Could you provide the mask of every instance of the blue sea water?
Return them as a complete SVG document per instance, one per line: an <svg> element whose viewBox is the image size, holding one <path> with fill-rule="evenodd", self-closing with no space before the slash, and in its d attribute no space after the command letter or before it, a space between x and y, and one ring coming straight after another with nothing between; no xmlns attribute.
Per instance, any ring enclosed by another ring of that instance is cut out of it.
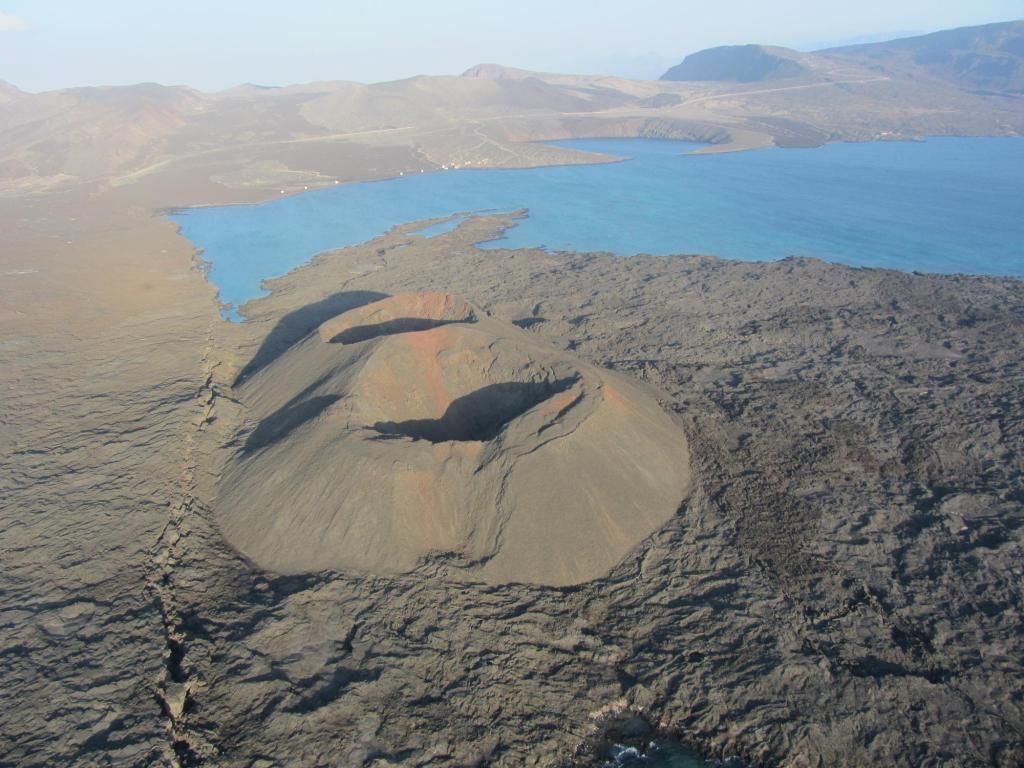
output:
<svg viewBox="0 0 1024 768"><path fill-rule="evenodd" d="M500 240L481 247L545 247L552 250L605 251L620 255L698 253L745 260L774 260L797 254L851 265L931 272L1024 276L1024 138L941 138L918 143L886 142L830 145L813 149L773 149L729 154L693 155L699 145L660 140L572 140L553 144L630 158L619 163L508 170L458 170L328 188L257 205L186 209L171 215L211 265L209 274L223 301L237 306L262 294L261 280L285 273L320 252L371 240L397 224L480 211L528 209L529 214ZM458 221L423 234L438 234Z"/></svg>

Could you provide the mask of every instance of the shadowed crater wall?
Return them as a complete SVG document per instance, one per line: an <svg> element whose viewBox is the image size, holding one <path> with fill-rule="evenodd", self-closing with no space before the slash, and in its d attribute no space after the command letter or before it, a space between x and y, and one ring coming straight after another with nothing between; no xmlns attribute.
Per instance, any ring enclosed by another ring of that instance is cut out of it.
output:
<svg viewBox="0 0 1024 768"><path fill-rule="evenodd" d="M423 318L401 318L390 321L386 321L374 324L357 326L342 331L330 339L330 343L351 344L370 340L381 336L427 330L438 327L458 321Z"/></svg>
<svg viewBox="0 0 1024 768"><path fill-rule="evenodd" d="M242 368L235 380L236 386L272 362L292 345L320 326L324 321L341 313L386 298L387 294L371 291L347 291L336 293L318 302L306 306L284 315L262 342L258 350L248 364Z"/></svg>
<svg viewBox="0 0 1024 768"><path fill-rule="evenodd" d="M445 293L431 292L401 294L359 307L357 311L343 312L320 326L319 331L321 339L327 342L349 344L369 340L379 336L426 330L452 323L472 323L476 321L476 313L469 303Z"/></svg>
<svg viewBox="0 0 1024 768"><path fill-rule="evenodd" d="M390 436L405 436L437 443L449 441L488 441L494 438L507 423L556 394L567 390L577 381L575 377L556 381L526 382L507 382L489 385L454 400L439 419L417 419L399 422L378 422L373 426L377 431Z"/></svg>

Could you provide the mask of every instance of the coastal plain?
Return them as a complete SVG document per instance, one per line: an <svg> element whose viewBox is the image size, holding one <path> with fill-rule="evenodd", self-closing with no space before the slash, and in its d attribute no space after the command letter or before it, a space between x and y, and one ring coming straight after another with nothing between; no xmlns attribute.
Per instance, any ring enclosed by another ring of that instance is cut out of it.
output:
<svg viewBox="0 0 1024 768"><path fill-rule="evenodd" d="M243 307L246 323L225 322L201 258L161 212L183 206L251 203L320 186L469 167L511 167L593 161L586 155L525 141L583 136L654 136L709 141L713 150L956 134L1017 135L1024 131L1022 100L846 63L779 83L637 82L477 68L462 78L422 78L374 86L331 83L275 89L247 86L217 95L153 85L31 94L0 87L0 218L5 230L0 262L0 678L9 703L0 712L0 763L15 765L573 765L595 761L602 739L676 735L714 756L738 755L753 765L1019 765L1024 759L1021 622L1024 424L1021 359L1024 289L1018 280L855 269L804 259L742 264L699 255L663 258L477 249L514 222L508 215L470 218L449 234L426 239L403 225L366 244L326 253L269 285L272 293ZM218 493L250 413L242 373L262 354L282 355L343 312L399 293L455 293L540 346L655 392L690 447L679 468L693 483L677 509L601 577L557 587L516 579L469 581L444 557L426 557L402 574L349 569L283 574L261 568L229 544L218 525Z"/></svg>

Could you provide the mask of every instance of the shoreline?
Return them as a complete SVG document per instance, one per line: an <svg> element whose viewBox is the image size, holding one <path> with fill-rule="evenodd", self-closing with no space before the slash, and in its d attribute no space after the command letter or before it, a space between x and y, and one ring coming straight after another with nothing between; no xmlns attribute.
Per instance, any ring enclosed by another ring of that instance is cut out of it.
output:
<svg viewBox="0 0 1024 768"><path fill-rule="evenodd" d="M1024 134L966 133L962 134L940 134L867 138L863 139L837 139L806 146L789 146L749 144L738 142L717 143L683 138L668 138L653 136L592 135L514 143L548 145L563 141L612 140L635 140L674 141L707 145L680 155L693 156L740 153L776 149L811 150L836 145L856 145L876 143L925 143L934 139L1024 139ZM275 196L269 187L260 190L265 196L253 201L199 203L168 206L153 209L156 215L165 216L210 208L253 207L277 200L339 187L395 181L427 174L470 171L526 171L547 168L561 168L582 165L608 165L630 161L634 158L572 150L601 159L585 162L560 162L518 166L466 167L444 169L436 168L417 174L396 175L379 178L355 179L317 186L315 181L307 185L309 189L289 189Z"/></svg>
<svg viewBox="0 0 1024 768"><path fill-rule="evenodd" d="M946 271L939 269L922 269L918 267L905 266L863 265L850 262L847 256L840 255L832 258L817 256L802 256L798 253L766 259L721 255L713 251L682 247L671 253L657 255L663 258L684 255L699 254L715 256L724 260L737 260L758 263L781 260L794 256L821 260L829 263L875 269L889 269L899 272L914 274L937 274L971 276L980 276L1000 278L1022 279L1024 274L985 272L973 272L965 270L953 271ZM400 228L405 229L412 227L423 229L454 218L479 215L477 211L456 211L440 216L398 222L390 225L388 229L372 234L365 240L358 241L364 243ZM171 209L171 213L163 214L179 228L179 235L183 236L182 231L183 223L179 217L187 216L189 210L200 210L201 206L190 209ZM307 255L303 261L293 267L286 267L284 272L307 263L320 252L334 250L359 244L355 242L348 243L342 242L337 245ZM483 242L476 244L486 250L492 250L503 247L502 242L508 235L503 235L487 244ZM205 249L202 244L189 242L197 251L198 257L206 264L214 263L204 257ZM254 294L232 304L232 310L240 315L240 307L259 294ZM638 251L615 255L625 258L632 258L639 255L650 255L649 251ZM545 249L553 253L568 252L567 249L554 246ZM369 182L357 182L363 184L371 184L386 181L399 181L400 177L389 179L376 180ZM266 280L281 276L282 272L261 277L261 287ZM262 205L281 198L272 198L258 203L244 203L241 205ZM646 139L617 139L614 141L644 141ZM537 170L529 169L502 169L500 170L520 171ZM634 158L623 158L614 162L628 162ZM334 187L327 187L308 191L315 192ZM959 141L959 138L949 137L948 141ZM594 157L607 157L596 152ZM524 248L536 247L527 243ZM970 140L981 137L965 137ZM538 168L547 168L553 166L538 166ZM667 157L676 157L676 155L667 155ZM480 170L478 169L459 169L463 170Z"/></svg>

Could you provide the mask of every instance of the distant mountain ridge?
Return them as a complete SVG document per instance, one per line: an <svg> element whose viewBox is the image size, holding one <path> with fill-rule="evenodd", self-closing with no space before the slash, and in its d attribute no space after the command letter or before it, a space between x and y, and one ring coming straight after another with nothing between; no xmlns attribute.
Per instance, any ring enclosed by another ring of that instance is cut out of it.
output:
<svg viewBox="0 0 1024 768"><path fill-rule="evenodd" d="M660 79L666 81L709 81L747 83L802 78L830 79L837 67L854 67L896 79L931 80L944 82L965 90L1001 94L1024 94L1024 21L1011 21L943 31L882 42L832 48L810 53L802 53L784 48L756 45L725 46L708 49L689 55L678 65L668 70Z"/></svg>
<svg viewBox="0 0 1024 768"><path fill-rule="evenodd" d="M841 47L818 52L825 55L854 60L889 71L915 76L924 75L955 84L967 90L979 90L1000 93L1024 93L1024 20L934 32L930 34L878 43Z"/></svg>
<svg viewBox="0 0 1024 768"><path fill-rule="evenodd" d="M669 69L660 79L664 81L715 81L758 82L796 77L811 74L812 70L798 60L800 54L789 49L752 44L717 47L703 50L686 57L683 62Z"/></svg>
<svg viewBox="0 0 1024 768"><path fill-rule="evenodd" d="M492 63L482 63L469 68L460 76L468 78L477 78L495 80L505 80L524 79L530 77L534 77L538 74L529 70L520 69Z"/></svg>
<svg viewBox="0 0 1024 768"><path fill-rule="evenodd" d="M23 95L22 91L12 84L4 80L0 80L0 99L4 100Z"/></svg>
<svg viewBox="0 0 1024 768"><path fill-rule="evenodd" d="M484 62L457 76L422 76L375 84L334 81L270 87L248 83L217 93L155 83L69 88L32 94L0 80L0 198L69 187L82 183L136 184L171 165L206 175L210 183L228 190L268 188L277 192L345 178L342 167L323 162L319 177L308 172L315 158L340 156L360 143L382 154L401 144L407 154L391 168L370 164L377 175L477 165L520 167L566 160L564 151L536 144L544 140L588 136L677 138L712 143L717 151L776 146L818 146L827 142L957 135L1024 135L1024 22L1013 22L809 53L768 46L733 46L696 53L665 76L672 79L709 78L695 83L623 79L609 76L533 72ZM233 157L243 149L250 161L240 170Z"/></svg>

